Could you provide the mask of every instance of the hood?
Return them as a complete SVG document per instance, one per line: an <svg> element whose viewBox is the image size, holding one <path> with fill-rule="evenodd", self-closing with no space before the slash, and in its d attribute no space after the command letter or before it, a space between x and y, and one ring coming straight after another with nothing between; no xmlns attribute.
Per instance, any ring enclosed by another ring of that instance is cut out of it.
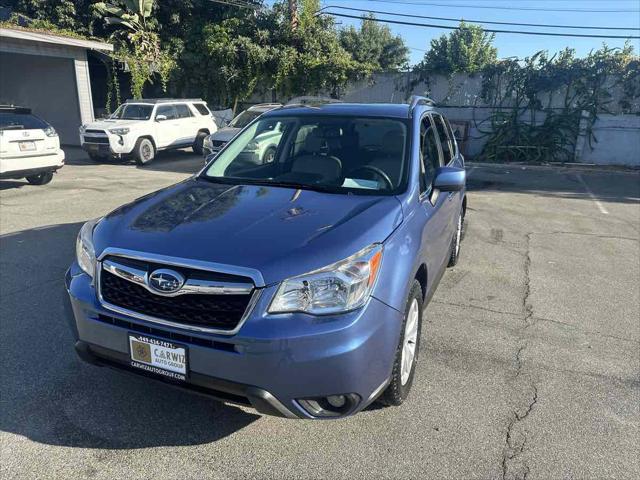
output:
<svg viewBox="0 0 640 480"><path fill-rule="evenodd" d="M86 129L100 129L105 130L113 128L129 127L133 124L139 124L142 120L133 120L111 119L105 119L97 121L84 125Z"/></svg>
<svg viewBox="0 0 640 480"><path fill-rule="evenodd" d="M227 142L233 138L241 129L232 127L225 127L218 130L213 134L211 138L215 140Z"/></svg>
<svg viewBox="0 0 640 480"><path fill-rule="evenodd" d="M254 269L261 273L266 285L320 268L347 257L373 243L383 242L402 221L402 211L399 201L392 196L345 195L267 186L218 184L193 178L184 182L141 198L110 213L97 226L94 232L94 243L97 256L106 248L110 247Z"/></svg>

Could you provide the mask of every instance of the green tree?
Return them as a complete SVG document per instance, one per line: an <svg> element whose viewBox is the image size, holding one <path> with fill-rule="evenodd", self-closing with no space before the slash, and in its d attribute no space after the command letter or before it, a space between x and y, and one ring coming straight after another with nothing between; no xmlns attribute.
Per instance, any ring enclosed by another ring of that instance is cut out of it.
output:
<svg viewBox="0 0 640 480"><path fill-rule="evenodd" d="M486 33L480 26L460 22L458 29L431 41L431 48L426 53L422 62L415 67L417 72L448 74L461 72L466 73L477 73L487 66L493 64L497 61L497 50L493 45L495 34Z"/></svg>
<svg viewBox="0 0 640 480"><path fill-rule="evenodd" d="M396 71L406 68L408 64L408 55L409 51L401 37L393 35L389 27L374 21L374 15L364 16L359 29L352 26L340 31L340 41L343 48L351 54L355 60L361 63L373 65L374 71Z"/></svg>
<svg viewBox="0 0 640 480"><path fill-rule="evenodd" d="M160 74L163 90L167 90L168 78L175 65L175 61L167 51L161 49L159 35L154 31L157 25L152 16L154 5L154 0L124 0L120 3L105 3L101 2L94 4L94 9L104 16L104 20L107 25L122 27L111 34L111 40L118 45L114 57L125 63L131 76L131 93L134 98L142 98L145 84L152 81L154 74Z"/></svg>

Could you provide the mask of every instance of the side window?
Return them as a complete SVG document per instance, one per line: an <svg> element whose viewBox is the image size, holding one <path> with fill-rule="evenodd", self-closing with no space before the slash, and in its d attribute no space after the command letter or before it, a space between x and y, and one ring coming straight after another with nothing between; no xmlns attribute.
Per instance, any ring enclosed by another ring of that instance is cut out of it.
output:
<svg viewBox="0 0 640 480"><path fill-rule="evenodd" d="M444 121L446 129L447 132L452 146L452 151L455 156L456 153L458 148L456 138L449 122L445 117L442 117Z"/></svg>
<svg viewBox="0 0 640 480"><path fill-rule="evenodd" d="M432 120L429 116L424 116L421 122L420 137L420 154L422 166L421 187L421 192L430 192L436 171L442 164L438 144L437 133Z"/></svg>
<svg viewBox="0 0 640 480"><path fill-rule="evenodd" d="M177 117L182 119L183 118L189 118L193 116L186 104L176 104L175 107L177 113Z"/></svg>
<svg viewBox="0 0 640 480"><path fill-rule="evenodd" d="M453 160L454 152L453 145L450 138L445 124L444 119L441 115L433 115L434 121L442 149L443 155L443 160L445 165L451 162L452 158Z"/></svg>
<svg viewBox="0 0 640 480"><path fill-rule="evenodd" d="M205 104L199 103L194 103L193 105L196 109L201 115L208 115L211 113L210 112Z"/></svg>
<svg viewBox="0 0 640 480"><path fill-rule="evenodd" d="M162 115L166 116L167 120L172 120L177 118L177 115L175 109L173 105L161 105L157 107L156 114L156 118L158 115Z"/></svg>

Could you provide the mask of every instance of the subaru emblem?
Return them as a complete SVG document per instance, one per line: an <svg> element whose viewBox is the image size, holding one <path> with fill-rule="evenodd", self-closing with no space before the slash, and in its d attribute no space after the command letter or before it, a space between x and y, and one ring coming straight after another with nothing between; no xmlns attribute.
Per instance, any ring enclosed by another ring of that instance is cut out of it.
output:
<svg viewBox="0 0 640 480"><path fill-rule="evenodd" d="M180 290L185 282L185 277L179 273L175 271L167 269L159 269L152 272L148 277L147 284L153 290L161 294L171 294Z"/></svg>

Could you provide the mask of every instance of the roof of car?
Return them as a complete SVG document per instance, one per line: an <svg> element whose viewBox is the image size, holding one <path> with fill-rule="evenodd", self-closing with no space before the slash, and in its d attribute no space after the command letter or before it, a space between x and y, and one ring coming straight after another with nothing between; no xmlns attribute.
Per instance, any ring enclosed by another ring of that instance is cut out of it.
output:
<svg viewBox="0 0 640 480"><path fill-rule="evenodd" d="M181 99L175 98L147 98L143 99L127 99L124 103L143 104L153 104L164 103L187 102L193 102L204 103L204 100L197 98L185 98Z"/></svg>
<svg viewBox="0 0 640 480"><path fill-rule="evenodd" d="M269 111L265 116L301 116L330 115L365 116L378 117L407 118L409 111L409 105L405 104L385 104L381 103L377 104L351 103L327 103L312 106L288 105L284 107Z"/></svg>
<svg viewBox="0 0 640 480"><path fill-rule="evenodd" d="M277 108L282 107L282 104L278 103L266 103L264 104L257 104L250 107L246 110L255 111L264 111L264 112Z"/></svg>

